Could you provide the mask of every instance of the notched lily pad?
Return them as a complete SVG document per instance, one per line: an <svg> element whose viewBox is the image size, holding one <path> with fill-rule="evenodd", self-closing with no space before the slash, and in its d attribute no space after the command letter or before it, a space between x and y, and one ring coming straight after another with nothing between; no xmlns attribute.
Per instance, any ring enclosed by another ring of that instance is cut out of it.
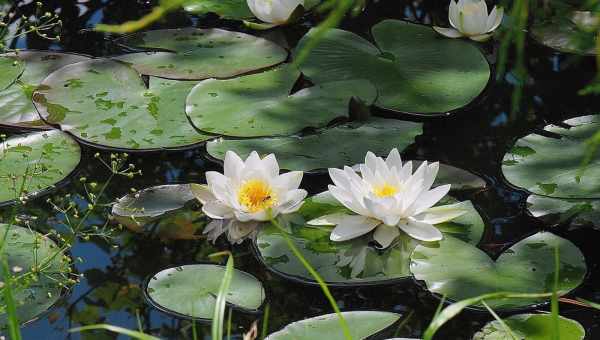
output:
<svg viewBox="0 0 600 340"><path fill-rule="evenodd" d="M550 314L520 314L505 318L503 321L517 339L538 340L543 340L552 339L554 326L553 319ZM558 323L558 331L559 329L558 339L565 340L583 340L585 337L585 329L577 321L559 316ZM481 330L474 335L473 340L506 340L514 338L504 330L506 328L497 321L491 321L484 326Z"/></svg>
<svg viewBox="0 0 600 340"><path fill-rule="evenodd" d="M586 141L592 137L600 128L600 114L575 118L563 122L572 127L566 128L550 124L543 129L553 136L545 136L533 133L517 140L514 147L505 155L503 160L502 171L506 179L513 185L527 190L535 194L558 198L589 198L600 199L600 153L594 153L585 171L581 171L581 163L586 155Z"/></svg>
<svg viewBox="0 0 600 340"><path fill-rule="evenodd" d="M409 265L409 257L411 253L420 242L403 233L386 250L380 250L375 247L370 235L342 242L334 242L329 239L332 227L321 227L306 225L306 221L328 214L351 213L328 193L324 192L308 199L298 212L287 217L289 236L303 255L329 284L342 286L387 283L404 279L410 276ZM255 252L260 260L274 272L291 279L314 284L313 278L290 250L281 231L269 224L260 228L255 241ZM447 236L451 235L475 245L480 241L484 230L484 222L469 200L458 203L468 212L452 221L435 225ZM454 199L447 197L439 204L448 204L457 203Z"/></svg>
<svg viewBox="0 0 600 340"><path fill-rule="evenodd" d="M502 292L527 293L551 293L553 288L554 266L554 250L558 248L560 260L558 292L559 296L566 294L581 284L587 271L584 256L576 246L567 240L548 232L539 232L520 241L505 251L494 261L485 253L475 246L453 237L448 237L441 241L434 247L423 244L417 246L411 256L410 270L417 280L423 280L430 291L442 295L451 300L457 301L489 293ZM487 304L496 309L522 308L548 301L542 298L520 299L486 300Z"/></svg>
<svg viewBox="0 0 600 340"><path fill-rule="evenodd" d="M291 323L279 331L269 335L265 340L286 340L290 339L299 340L312 340L320 338L330 340L342 340L346 339L339 325L339 317L334 313L319 316ZM401 315L389 312L373 311L352 311L348 312L341 312L349 327L352 339L366 339L383 331L394 324L400 319Z"/></svg>
<svg viewBox="0 0 600 340"><path fill-rule="evenodd" d="M10 269L19 268L23 270L15 274L23 279L18 280L17 286L13 288L13 296L16 303L16 310L19 321L25 323L36 318L45 312L55 304L61 296L64 288L59 284L66 284L70 271L70 260L60 253L55 256L59 249L58 245L48 237L26 228L14 225L0 224L0 235L4 235L8 231L6 242L3 250ZM0 312L0 330L7 326L7 314L3 308ZM31 269L35 266L48 261L39 274L32 273ZM0 293L0 305L5 306L4 295ZM3 274L0 270L0 282L6 282ZM35 251L31 248L35 244ZM27 276L30 280L24 280Z"/></svg>
<svg viewBox="0 0 600 340"><path fill-rule="evenodd" d="M13 136L0 144L0 205L8 203L23 196L30 197L40 195L70 175L80 162L81 152L79 145L65 133L57 130L53 130Z"/></svg>
<svg viewBox="0 0 600 340"><path fill-rule="evenodd" d="M274 70L227 80L208 79L200 82L192 89L186 100L186 113L197 129L206 132L239 137L251 137L281 135L290 135L308 127L318 128L323 127L336 118L348 117L349 104L352 97L360 98L364 102L370 104L375 100L376 91L372 85L357 81L341 81L322 84L300 90L290 95L293 86L300 74L295 67L288 65Z"/></svg>
<svg viewBox="0 0 600 340"><path fill-rule="evenodd" d="M533 39L543 45L560 52L584 55L597 55L594 41L596 34L595 32L588 32L577 24L573 17L571 19L561 16L535 22L531 27L529 31ZM591 12L578 12L581 13L587 13L591 16ZM591 31L595 30L594 26Z"/></svg>
<svg viewBox="0 0 600 340"><path fill-rule="evenodd" d="M224 159L226 151L232 150L242 157L246 157L253 149L262 155L274 153L282 169L308 171L333 167L341 167L362 162L367 151L371 151L378 155L387 155L393 147L402 150L414 142L414 138L422 132L422 124L413 122L371 117L367 122L353 122L327 129L315 134L300 136L248 139L238 140L218 139L207 143L207 150L210 156L220 160Z"/></svg>
<svg viewBox="0 0 600 340"><path fill-rule="evenodd" d="M600 199L567 199L553 198L536 195L530 195L527 199L527 209L533 216L551 225L568 225L572 227L576 227L591 226L595 228L600 228Z"/></svg>
<svg viewBox="0 0 600 340"><path fill-rule="evenodd" d="M114 41L131 48L141 49L146 51L123 55L114 58L128 63L142 74L173 79L186 80L198 80L210 78L227 78L276 65L284 61L289 56L285 49L265 39L242 33L214 28L210 29L184 28L159 30L130 34Z"/></svg>
<svg viewBox="0 0 600 340"><path fill-rule="evenodd" d="M187 0L184 5L184 10L193 14L201 14L214 13L224 19L230 19L237 20L250 19L254 17L247 4L247 0ZM321 0L304 0L305 9L309 9L313 8L319 4Z"/></svg>
<svg viewBox="0 0 600 340"><path fill-rule="evenodd" d="M431 27L395 20L384 20L373 27L372 32L376 45L353 33L338 29L331 29L325 33L300 67L302 72L315 83L354 79L364 79L370 81L377 88L379 96L375 105L388 110L428 115L444 113L466 106L478 97L486 87L491 75L490 67L485 57L476 46L465 41L452 39L442 39ZM299 43L295 51L301 51L315 33L313 28Z"/></svg>
<svg viewBox="0 0 600 340"><path fill-rule="evenodd" d="M51 127L45 124L40 117L32 102L32 94L45 77L56 70L66 65L90 59L89 57L76 54L48 51L20 51L17 53L4 54L18 60L25 66L24 70L17 82L0 92L0 125L29 128L42 129L50 129Z"/></svg>
<svg viewBox="0 0 600 340"><path fill-rule="evenodd" d="M129 194L117 200L111 209L115 220L135 232L152 234L164 240L177 239L198 239L202 237L201 233L209 219L201 211L197 200L191 191L189 183L157 186L144 189L138 192Z"/></svg>
<svg viewBox="0 0 600 340"><path fill-rule="evenodd" d="M193 264L163 270L151 277L147 282L145 291L150 303L159 309L167 313L190 318L208 320L212 318L215 306L216 299L225 270L223 266L208 264ZM250 312L258 310L262 305L265 299L265 292L261 282L248 273L238 270L234 270L233 277L225 300L234 307Z"/></svg>
<svg viewBox="0 0 600 340"><path fill-rule="evenodd" d="M196 82L170 80L150 77L148 89L138 73L132 68L123 63L108 59L95 59L65 66L53 73L43 81L40 87L34 94L34 102L43 119L49 124L57 125L84 142L108 148L135 151L144 151L185 148L212 138L211 136L199 133L190 125L184 111L185 96Z"/></svg>

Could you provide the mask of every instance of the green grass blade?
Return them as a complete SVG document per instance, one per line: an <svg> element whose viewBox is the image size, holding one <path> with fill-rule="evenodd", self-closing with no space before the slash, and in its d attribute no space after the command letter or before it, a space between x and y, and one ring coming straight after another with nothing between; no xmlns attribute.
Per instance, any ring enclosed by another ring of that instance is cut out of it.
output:
<svg viewBox="0 0 600 340"><path fill-rule="evenodd" d="M6 309L8 324L8 330L10 339L15 340L21 340L22 338L20 331L19 322L16 310L16 302L15 304L12 288L13 283L12 276L8 267L8 264L6 260L2 261L2 266L3 276L5 283L3 291L4 299L6 305Z"/></svg>
<svg viewBox="0 0 600 340"><path fill-rule="evenodd" d="M265 339L267 335L268 331L268 327L270 314L270 304L267 304L263 315L263 320L261 330L261 339Z"/></svg>
<svg viewBox="0 0 600 340"><path fill-rule="evenodd" d="M161 340L161 339L141 332L132 330L117 326L106 324L95 324L97 325L92 325L70 329L69 332L78 332L94 330L104 330L109 331L115 333L124 335L134 339L143 340Z"/></svg>
<svg viewBox="0 0 600 340"><path fill-rule="evenodd" d="M510 328L497 314L483 299L481 302L488 311L495 319L501 325L507 335L508 334L514 340L519 340L515 335Z"/></svg>
<svg viewBox="0 0 600 340"><path fill-rule="evenodd" d="M552 340L560 340L559 310L558 297L559 270L560 263L559 260L559 251L558 247L555 247L554 256L554 266L553 289L551 299L551 307L552 329L553 327L552 336Z"/></svg>
<svg viewBox="0 0 600 340"><path fill-rule="evenodd" d="M226 266L224 275L217 295L211 328L212 340L223 340L223 330L225 313L226 303L226 297L233 277L234 263L233 256L229 255Z"/></svg>

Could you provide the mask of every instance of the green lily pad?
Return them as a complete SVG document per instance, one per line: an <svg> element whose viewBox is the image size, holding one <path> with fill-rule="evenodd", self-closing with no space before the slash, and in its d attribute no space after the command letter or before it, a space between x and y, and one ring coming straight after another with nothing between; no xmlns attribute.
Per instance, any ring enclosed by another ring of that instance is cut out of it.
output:
<svg viewBox="0 0 600 340"><path fill-rule="evenodd" d="M38 86L49 74L66 65L90 59L89 57L76 54L45 51L20 51L16 53L5 54L18 60L25 65L25 69L18 81L11 86L0 92L0 125L19 127L45 129L51 128L42 121L32 102L32 94Z"/></svg>
<svg viewBox="0 0 600 340"><path fill-rule="evenodd" d="M572 127L568 128L551 125L545 126L544 131L553 134L557 137L545 136L534 133L519 139L514 146L504 157L502 169L504 175L511 184L529 191L535 194L559 198L600 198L600 152L593 155L590 164L582 174L581 169L581 164L586 152L586 141L600 130L600 115L580 117L564 121Z"/></svg>
<svg viewBox="0 0 600 340"><path fill-rule="evenodd" d="M600 228L600 199L565 199L553 198L536 195L530 195L527 199L527 209L532 215L548 224L554 225L567 224L574 227L585 226L591 226L596 228Z"/></svg>
<svg viewBox="0 0 600 340"><path fill-rule="evenodd" d="M112 208L112 214L117 222L136 232L154 235L164 240L177 239L201 239L201 232L209 220L198 207L197 200L191 191L189 183L157 186L144 189L138 192L129 194L117 200Z"/></svg>
<svg viewBox="0 0 600 340"><path fill-rule="evenodd" d="M0 144L0 205L17 199L21 196L33 197L43 193L67 177L79 164L81 157L81 151L79 145L67 135L57 130L38 132L10 137L4 143Z"/></svg>
<svg viewBox="0 0 600 340"><path fill-rule="evenodd" d="M300 74L295 67L285 66L274 70L227 80L208 79L200 82L192 89L186 100L186 113L196 128L206 132L239 137L251 137L281 135L290 135L308 127L318 128L323 127L336 118L348 117L350 97L358 97L369 104L376 98L376 90L370 85L365 86L359 81L344 81L327 83L303 89L291 95L289 93Z"/></svg>
<svg viewBox="0 0 600 340"><path fill-rule="evenodd" d="M320 338L330 340L342 340L346 339L339 325L339 317L334 313L319 316L291 323L279 331L269 335L265 340L312 340ZM341 312L349 327L352 339L364 339L377 334L390 327L400 319L401 315L389 312L373 311L352 311L348 312Z"/></svg>
<svg viewBox="0 0 600 340"><path fill-rule="evenodd" d="M43 119L50 124L59 125L61 129L72 134L77 138L87 143L109 148L138 151L185 148L207 140L213 137L198 132L190 125L184 112L184 98L196 82L169 80L150 77L148 89L139 74L132 68L122 63L108 59L94 59L65 66L45 79L34 95L34 102Z"/></svg>
<svg viewBox="0 0 600 340"><path fill-rule="evenodd" d="M508 326L513 334L517 339L538 340L545 340L553 338L553 320L551 314L519 314L503 319L504 323ZM559 334L558 339L565 340L583 340L585 336L585 329L577 321L562 317L559 317L558 324ZM474 335L473 340L511 340L514 338L505 331L504 327L497 321L492 321L485 325L479 332Z"/></svg>
<svg viewBox="0 0 600 340"><path fill-rule="evenodd" d="M14 83L24 71L25 67L23 63L17 59L8 56L0 56L0 72L2 72L2 76L0 79L0 90L4 90Z"/></svg>
<svg viewBox="0 0 600 340"><path fill-rule="evenodd" d="M536 22L532 25L530 31L531 37L539 43L550 48L560 52L584 55L596 55L597 53L594 43L594 39L595 33L587 33L579 29L575 23L563 17ZM582 39L587 34L591 39Z"/></svg>
<svg viewBox="0 0 600 340"><path fill-rule="evenodd" d="M263 155L274 153L282 169L308 171L356 164L364 161L364 156L368 150L380 155L387 155L391 149L395 147L402 150L414 142L414 138L422 132L422 124L412 122L372 117L367 122L352 122L324 130L320 133L302 136L248 139L238 140L218 139L207 143L207 150L210 156L222 160L229 149L244 157L254 150Z"/></svg>
<svg viewBox="0 0 600 340"><path fill-rule="evenodd" d="M356 34L338 29L331 29L325 33L300 67L302 72L315 83L354 79L367 79L377 88L379 95L375 105L390 110L420 114L438 114L458 109L469 104L483 92L490 78L490 67L485 57L476 46L465 41L441 38L431 27L395 20L385 20L372 27L372 33L377 47ZM301 51L316 32L312 29L299 43L295 51Z"/></svg>
<svg viewBox="0 0 600 340"><path fill-rule="evenodd" d="M214 311L216 299L225 270L223 266L208 264L194 264L166 269L156 274L147 281L146 294L151 304L165 312L180 316L203 319L211 319ZM227 302L237 308L249 311L255 311L261 307L265 299L265 292L261 282L248 273L238 270L234 270L233 278L226 298Z"/></svg>
<svg viewBox="0 0 600 340"><path fill-rule="evenodd" d="M0 236L8 232L3 255L7 259L9 267L17 277L21 277L13 286L13 296L16 303L16 309L19 322L23 323L33 320L45 312L57 302L61 295L63 288L59 284L65 284L69 276L70 266L68 257L62 255L54 256L59 249L56 243L45 236L30 229L18 226L10 226L6 224L0 224ZM0 308L0 330L7 326L7 315L5 309ZM43 268L39 274L32 273L31 269L36 265L47 261L47 265ZM0 306L6 306L4 295L0 293ZM6 281L2 272L0 270L0 282ZM14 268L21 268L21 272L14 272ZM35 244L35 251L32 249Z"/></svg>
<svg viewBox="0 0 600 340"><path fill-rule="evenodd" d="M193 14L202 14L213 13L218 15L224 19L230 19L237 20L250 19L254 17L247 4L247 0L189 0L184 5L184 10ZM321 1L319 0L305 0L304 2L307 9L315 8Z"/></svg>
<svg viewBox="0 0 600 340"><path fill-rule="evenodd" d="M587 270L584 257L578 248L569 241L548 232L539 232L520 241L501 254L496 261L475 246L453 237L447 237L434 246L423 244L417 246L411 256L410 269L416 279L424 281L431 292L446 296L450 300L457 301L489 293L502 292L527 293L552 293L554 272L554 249L558 247L560 259L558 294L562 296L575 288L582 282ZM524 307L550 300L545 298L517 299L487 300L489 306L500 309Z"/></svg>
<svg viewBox="0 0 600 340"><path fill-rule="evenodd" d="M114 58L130 64L142 74L173 79L188 80L198 80L210 78L227 78L269 67L284 62L288 55L285 49L265 39L242 33L213 28L209 29L185 28L181 29L167 29L136 33L119 38L116 42L126 46L150 51L128 54Z"/></svg>
<svg viewBox="0 0 600 340"><path fill-rule="evenodd" d="M306 221L328 214L337 213L352 213L325 191L308 199L297 213L286 218L289 231L288 235L307 260L330 285L356 285L385 283L404 279L410 276L409 265L409 257L411 253L420 242L402 233L390 247L380 251L370 244L371 236L362 237L342 242L332 242L329 238L332 227L321 227L306 225ZM281 231L270 224L266 224L260 228L255 241L255 252L260 260L273 271L285 277L308 283L315 283L313 278L290 250ZM484 223L470 201L458 203L468 212L454 220L436 225L446 236L452 235L472 244L477 244L481 239L484 229ZM457 203L454 199L447 197L440 204Z"/></svg>

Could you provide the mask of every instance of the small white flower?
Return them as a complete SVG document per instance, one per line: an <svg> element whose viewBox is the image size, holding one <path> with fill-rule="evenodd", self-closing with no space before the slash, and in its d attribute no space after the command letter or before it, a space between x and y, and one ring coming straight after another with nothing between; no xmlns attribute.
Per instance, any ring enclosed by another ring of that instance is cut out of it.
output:
<svg viewBox="0 0 600 340"><path fill-rule="evenodd" d="M439 163L428 164L425 160L413 174L411 161L407 162L403 165L398 150L394 148L385 160L368 151L364 164L360 164L361 177L351 168L346 166L344 170L336 169L329 169L330 176L335 185L329 185L329 191L340 203L357 214L331 214L309 221L313 225L336 225L330 236L331 241L343 241L358 237L375 230L373 237L383 248L387 248L400 233L400 229L413 238L423 241L437 241L442 239L442 233L433 225L451 220L467 212L455 205L434 206L450 191L450 185L444 185L431 189L439 168Z"/></svg>
<svg viewBox="0 0 600 340"><path fill-rule="evenodd" d="M197 198L203 205L202 210L209 217L213 219L204 230L210 240L214 240L223 233L227 231L229 242L234 243L240 243L243 239L254 231L260 222L264 222L281 214L287 214L297 211L301 206L307 194L305 190L299 188L303 175L302 171L294 171L279 175L279 166L273 153L261 159L254 150L244 162L235 152L229 151L225 155L224 168L224 174L213 171L206 172L207 185L193 185L192 190Z"/></svg>
<svg viewBox="0 0 600 340"><path fill-rule="evenodd" d="M254 16L264 22L277 25L281 25L287 23L291 16L298 6L304 6L304 0L247 0L247 4Z"/></svg>
<svg viewBox="0 0 600 340"><path fill-rule="evenodd" d="M482 42L487 40L491 37L492 33L501 23L503 16L503 8L494 7L489 15L487 5L485 0L457 0L457 2L451 0L449 8L449 22L453 28L446 28L434 26L434 30L447 37L452 38L468 37L469 39Z"/></svg>

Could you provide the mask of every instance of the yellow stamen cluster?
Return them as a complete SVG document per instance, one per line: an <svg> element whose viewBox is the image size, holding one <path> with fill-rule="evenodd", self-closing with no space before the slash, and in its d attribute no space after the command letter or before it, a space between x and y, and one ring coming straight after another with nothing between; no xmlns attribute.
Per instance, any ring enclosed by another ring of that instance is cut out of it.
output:
<svg viewBox="0 0 600 340"><path fill-rule="evenodd" d="M251 179L253 180L248 180L243 183L238 192L238 200L241 205L246 208L248 212L255 213L272 207L276 201L276 197L268 183L258 179Z"/></svg>
<svg viewBox="0 0 600 340"><path fill-rule="evenodd" d="M373 192L377 197L382 198L392 196L398 193L399 189L395 186L386 183L382 185L377 187L373 187Z"/></svg>

